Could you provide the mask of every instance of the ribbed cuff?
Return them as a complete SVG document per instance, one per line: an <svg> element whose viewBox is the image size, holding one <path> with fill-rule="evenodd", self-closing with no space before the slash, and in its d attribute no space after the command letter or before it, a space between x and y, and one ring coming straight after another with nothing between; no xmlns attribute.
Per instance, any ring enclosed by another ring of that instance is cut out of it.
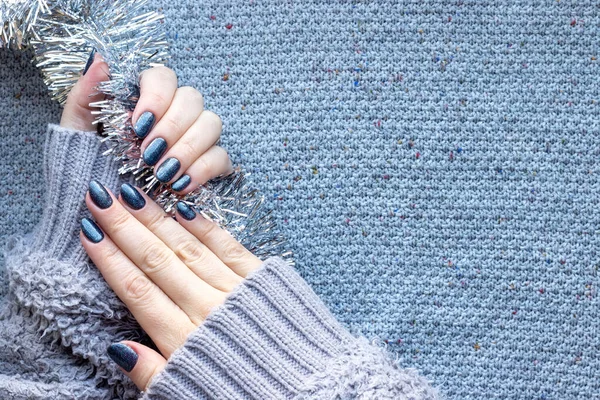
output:
<svg viewBox="0 0 600 400"><path fill-rule="evenodd" d="M90 180L97 179L114 191L119 181L118 163L101 154L107 149L107 145L101 142L96 132L89 132L67 129L54 124L48 124L44 153L44 167L45 183L43 214L35 233L35 248L48 253L58 260L80 260L86 255L79 241L80 219L84 216L90 216L83 201Z"/></svg>
<svg viewBox="0 0 600 400"><path fill-rule="evenodd" d="M308 375L323 369L329 360L341 351L345 343L354 340L349 332L340 325L304 280L281 257L270 257L231 294L223 305L213 311L201 326L189 336L185 344L172 355L165 369L155 377L146 392L142 394L142 400L215 398L222 399L279 399L292 397L305 382Z"/></svg>

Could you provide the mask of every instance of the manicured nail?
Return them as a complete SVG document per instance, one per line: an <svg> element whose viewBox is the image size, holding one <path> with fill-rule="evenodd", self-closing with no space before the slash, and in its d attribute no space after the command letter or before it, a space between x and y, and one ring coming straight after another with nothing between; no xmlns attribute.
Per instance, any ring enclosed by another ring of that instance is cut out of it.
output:
<svg viewBox="0 0 600 400"><path fill-rule="evenodd" d="M105 188L101 183L96 180L92 180L89 184L89 190L90 196L93 202L101 209L105 209L111 206L113 202L111 197Z"/></svg>
<svg viewBox="0 0 600 400"><path fill-rule="evenodd" d="M162 156L167 148L167 143L165 139L161 138L156 138L148 145L143 154L143 158L145 163L151 166L155 165Z"/></svg>
<svg viewBox="0 0 600 400"><path fill-rule="evenodd" d="M123 199L127 204L130 207L135 210L139 210L145 206L146 202L144 198L135 187L128 183L124 183L121 187L121 191L120 192Z"/></svg>
<svg viewBox="0 0 600 400"><path fill-rule="evenodd" d="M175 191L181 191L185 189L191 182L191 179L189 175L185 174L182 176L176 181L172 184L171 188Z"/></svg>
<svg viewBox="0 0 600 400"><path fill-rule="evenodd" d="M158 180L164 183L168 182L175 176L179 169L181 165L177 158L171 157L164 161L158 168L155 174Z"/></svg>
<svg viewBox="0 0 600 400"><path fill-rule="evenodd" d="M141 114L136 123L134 127L134 131L139 138L145 138L148 134L153 126L155 121L155 117L153 113L147 111Z"/></svg>
<svg viewBox="0 0 600 400"><path fill-rule="evenodd" d="M134 368L138 360L138 354L130 347L122 343L114 343L109 346L107 350L108 356L118 365L124 369L129 372Z"/></svg>
<svg viewBox="0 0 600 400"><path fill-rule="evenodd" d="M83 71L83 75L85 75L93 63L95 58L96 50L97 49L93 48L89 56Z"/></svg>
<svg viewBox="0 0 600 400"><path fill-rule="evenodd" d="M83 218L81 221L81 227L82 231L86 237L86 238L94 243L99 243L104 237L102 230L98 226L92 219L88 218Z"/></svg>
<svg viewBox="0 0 600 400"><path fill-rule="evenodd" d="M192 220L196 217L196 213L195 212L190 206L183 202L178 202L176 206L179 213L187 220Z"/></svg>

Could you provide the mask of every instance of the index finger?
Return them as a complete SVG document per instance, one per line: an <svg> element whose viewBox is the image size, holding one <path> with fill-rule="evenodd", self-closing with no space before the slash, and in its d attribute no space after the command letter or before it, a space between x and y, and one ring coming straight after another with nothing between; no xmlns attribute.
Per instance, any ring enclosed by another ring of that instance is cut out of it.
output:
<svg viewBox="0 0 600 400"><path fill-rule="evenodd" d="M175 95L178 83L176 75L170 68L164 67L155 67L150 69L143 71L140 77L140 97L132 115L132 123L134 131L139 138L145 138L156 123L161 119L168 109Z"/></svg>

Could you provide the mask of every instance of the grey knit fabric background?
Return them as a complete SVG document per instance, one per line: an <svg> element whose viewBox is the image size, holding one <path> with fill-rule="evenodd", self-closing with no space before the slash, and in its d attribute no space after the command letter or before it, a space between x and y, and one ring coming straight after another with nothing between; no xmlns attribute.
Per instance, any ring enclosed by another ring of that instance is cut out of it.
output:
<svg viewBox="0 0 600 400"><path fill-rule="evenodd" d="M593 1L335 1L162 1L153 4L165 11L174 67L182 85L195 85L206 97L206 106L224 119L223 145L250 174L249 179L264 194L296 258L298 270L349 330L387 341L403 366L417 368L451 399L600 399L600 348L598 224L600 149L598 72L600 9ZM40 75L25 54L2 51L0 57L0 237L31 230L40 216L42 179L40 152L46 123L59 121L60 109L48 99ZM6 291L0 271L0 297Z"/></svg>

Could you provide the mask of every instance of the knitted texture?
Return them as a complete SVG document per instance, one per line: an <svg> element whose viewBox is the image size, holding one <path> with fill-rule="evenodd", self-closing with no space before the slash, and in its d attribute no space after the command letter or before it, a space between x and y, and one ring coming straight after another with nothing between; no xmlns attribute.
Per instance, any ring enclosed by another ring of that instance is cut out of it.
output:
<svg viewBox="0 0 600 400"><path fill-rule="evenodd" d="M78 237L80 218L89 215L82 200L91 179L98 179L114 192L121 179L117 174L118 164L103 155L107 148L95 133L67 129L49 123L45 142L43 170L46 183L42 219L31 234L10 239L4 253L9 289L0 306L0 343L5 350L0 356L0 362L7 366L0 375L0 392L5 398L48 399L71 397L82 399L138 398L138 390L107 357L106 349L110 343L125 339L145 339L139 326L87 257ZM220 311L209 316L176 357L171 358L164 378L148 388L152 398L173 399L227 398L281 399L308 392L315 399L331 393L332 388L345 397L351 394L370 396L372 389L377 395L418 395L422 400L437 399L437 392L420 376L406 373L396 366L393 374L383 352L377 360L369 356L369 350L359 351L356 340L335 319L306 283L280 257L272 257L223 304ZM355 368L335 368L341 363ZM369 368L362 368L366 362L374 364ZM230 388L229 381L237 383L237 387ZM298 389L311 382L304 391Z"/></svg>
<svg viewBox="0 0 600 400"><path fill-rule="evenodd" d="M224 305L212 311L202 326L190 335L184 346L172 355L165 369L154 378L142 400L192 399L335 399L438 399L437 393L426 380L414 371L403 371L383 352L363 339L356 340L340 325L302 278L280 257L271 257L264 262L260 269L251 274L228 298Z"/></svg>
<svg viewBox="0 0 600 400"><path fill-rule="evenodd" d="M133 397L138 391L107 356L106 349L116 338L131 338L139 329L137 322L105 282L97 268L90 262L79 240L79 221L84 216L90 216L83 201L90 179L98 179L115 191L120 181L117 171L118 165L101 155L106 149L95 132L71 131L50 123L44 149L44 176L46 184L40 191L44 194L42 218L34 233L23 238L14 237L9 240L4 252L10 291L0 304L0 353L0 362L4 367L0 372L0 398L11 398L22 393L24 398L55 398L62 394L78 398L106 398L114 396ZM96 387L108 384L110 389ZM85 381L74 383L73 379Z"/></svg>
<svg viewBox="0 0 600 400"><path fill-rule="evenodd" d="M598 8L592 0L441 1L423 0L333 1L159 1L151 5L165 11L175 70L182 85L193 85L205 94L206 106L224 118L222 146L253 175L249 177L275 210L273 214L296 255L297 269L338 319L353 332L385 341L404 367L413 367L438 384L449 399L600 399L600 326L598 295L600 188L597 182L599 157ZM59 108L48 99L40 76L24 55L0 51L0 238L30 231L42 214L43 178L41 156L45 123L59 120Z"/></svg>

